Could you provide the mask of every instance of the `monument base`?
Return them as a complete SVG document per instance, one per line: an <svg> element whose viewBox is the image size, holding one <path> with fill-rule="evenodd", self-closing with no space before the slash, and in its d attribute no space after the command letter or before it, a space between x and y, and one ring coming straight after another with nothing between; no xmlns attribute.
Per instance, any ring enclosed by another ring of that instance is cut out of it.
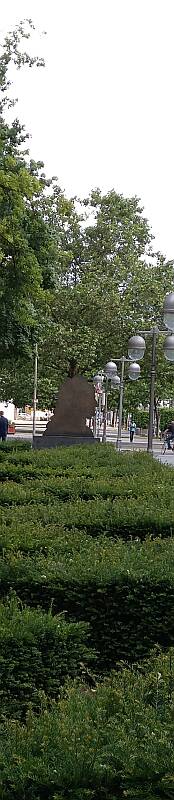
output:
<svg viewBox="0 0 174 800"><path fill-rule="evenodd" d="M63 434L57 435L51 434L53 435L48 435L34 436L33 441L33 449L45 449L62 446L69 446L85 444L95 444L100 442L100 439L94 438L93 434L88 436L88 435Z"/></svg>

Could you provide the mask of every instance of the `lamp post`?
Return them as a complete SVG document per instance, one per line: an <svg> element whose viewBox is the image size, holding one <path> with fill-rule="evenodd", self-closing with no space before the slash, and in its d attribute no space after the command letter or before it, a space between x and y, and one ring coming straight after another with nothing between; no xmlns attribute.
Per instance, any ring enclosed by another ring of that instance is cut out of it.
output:
<svg viewBox="0 0 174 800"><path fill-rule="evenodd" d="M120 379L117 375L117 367L115 362L111 361L106 364L104 371L94 376L93 380L94 386L102 392L102 389L104 389L105 395L104 411L103 428L102 442L106 442L107 418L107 412L108 390L110 385L114 389L120 385ZM100 396L101 398L101 393Z"/></svg>
<svg viewBox="0 0 174 800"><path fill-rule="evenodd" d="M153 326L151 330L142 332L136 336L132 336L129 340L128 347L128 355L131 360L137 359L137 361L141 360L144 355L146 347L144 336L151 336L152 340L151 372L150 375L150 393L149 414L148 437L148 444L147 449L151 454L153 451L153 437L154 415L155 378L156 372L156 349L158 337L160 335L166 335L167 331L174 331L174 292L170 292L165 298L163 307L165 330L158 329L158 326ZM174 335L169 333L164 342L164 355L167 360L174 363Z"/></svg>
<svg viewBox="0 0 174 800"><path fill-rule="evenodd" d="M34 440L36 425L36 417L37 397L37 384L38 364L38 347L36 343L35 348L35 352L34 371L34 382L33 401L33 438Z"/></svg>
<svg viewBox="0 0 174 800"><path fill-rule="evenodd" d="M115 363L111 361L107 363L104 371L98 375L95 376L93 380L95 386L99 385L105 388L105 395L104 418L103 431L102 442L106 442L107 418L107 409L108 389L110 384L112 389L120 389L119 411L119 415L118 434L116 446L119 450L121 446L121 435L122 425L123 405L124 381L124 373L125 363L129 363L129 378L132 380L137 380L140 375L140 367L138 363L134 362L132 363L131 359L124 356L120 357L122 358L115 359ZM117 363L121 363L121 379L117 374Z"/></svg>
<svg viewBox="0 0 174 800"><path fill-rule="evenodd" d="M93 382L95 389L97 394L98 392L99 399L98 408L96 412L95 421L95 431L94 436L95 434L97 438L99 438L100 430L100 426L101 408L102 394L102 390L104 378L103 373L99 373L94 376L93 381Z"/></svg>
<svg viewBox="0 0 174 800"><path fill-rule="evenodd" d="M125 356L120 357L122 358L116 359L116 362L120 362L121 364L121 370L120 391L119 414L118 434L116 446L118 450L121 448L121 437L122 425L123 405L124 382L124 372L125 364L128 363L129 365L129 378L132 380L136 380L139 378L140 374L140 366L135 361L131 364L130 358L126 358Z"/></svg>
<svg viewBox="0 0 174 800"><path fill-rule="evenodd" d="M120 380L117 375L117 367L115 362L111 361L106 364L103 377L104 377L105 395L104 415L103 426L103 431L102 442L106 443L107 422L108 394L108 390L110 385L115 387L116 382L118 386L120 384ZM115 381L115 385L113 382Z"/></svg>

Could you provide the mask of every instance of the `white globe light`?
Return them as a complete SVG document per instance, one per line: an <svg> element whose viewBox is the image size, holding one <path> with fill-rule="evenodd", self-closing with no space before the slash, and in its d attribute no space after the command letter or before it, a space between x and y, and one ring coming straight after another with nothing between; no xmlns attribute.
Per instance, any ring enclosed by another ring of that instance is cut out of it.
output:
<svg viewBox="0 0 174 800"><path fill-rule="evenodd" d="M101 374L96 374L93 379L94 386L98 386L97 385L101 386L103 382L103 375Z"/></svg>
<svg viewBox="0 0 174 800"><path fill-rule="evenodd" d="M136 360L138 361L142 359L144 355L146 346L143 337L136 335L137 336L133 336L129 339L128 346L128 354L129 358L135 362Z"/></svg>
<svg viewBox="0 0 174 800"><path fill-rule="evenodd" d="M174 335L170 335L166 337L164 344L164 354L166 359L171 362L174 362Z"/></svg>
<svg viewBox="0 0 174 800"><path fill-rule="evenodd" d="M140 365L138 363L132 362L129 367L129 378L132 380L137 380L139 378L140 374Z"/></svg>
<svg viewBox="0 0 174 800"><path fill-rule="evenodd" d="M116 376L117 372L117 365L112 361L111 361L106 364L105 369L104 371L107 378L110 379L111 379Z"/></svg>
<svg viewBox="0 0 174 800"><path fill-rule="evenodd" d="M114 389L118 389L120 386L120 377L117 375L113 377L111 383L111 388Z"/></svg>
<svg viewBox="0 0 174 800"><path fill-rule="evenodd" d="M174 292L170 292L170 293L166 295L164 303L164 322L166 326L169 330L174 331Z"/></svg>

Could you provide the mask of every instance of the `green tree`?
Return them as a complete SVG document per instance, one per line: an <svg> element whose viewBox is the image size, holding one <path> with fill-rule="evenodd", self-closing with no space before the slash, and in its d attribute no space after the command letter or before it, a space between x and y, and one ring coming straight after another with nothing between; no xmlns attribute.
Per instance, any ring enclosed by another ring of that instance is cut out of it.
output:
<svg viewBox="0 0 174 800"><path fill-rule="evenodd" d="M162 307L164 295L173 286L173 262L167 262L161 254L152 252L153 236L137 197L125 198L113 190L104 195L97 189L81 203L75 198L68 200L58 186L56 178L47 179L43 170L43 163L31 161L27 150L23 150L27 136L17 119L9 128L5 121L5 109L9 102L8 66L13 61L17 69L25 66L42 65L43 61L21 52L21 38L29 38L33 27L30 19L26 27L21 24L5 41L0 59L1 119L0 146L0 253L1 275L1 370L3 367L3 392L25 397L31 384L33 343L37 339L39 347L39 370L38 397L40 404L50 403L56 387L68 372L70 361L77 364L77 368L89 377L104 364L106 360L126 354L129 336L138 330L162 322ZM171 391L171 368L163 359L161 343L159 343L157 365L156 404ZM150 342L142 366L142 378L137 386L130 389L126 379L125 400L136 395L145 403L149 393ZM3 364L8 354L8 363Z"/></svg>
<svg viewBox="0 0 174 800"><path fill-rule="evenodd" d="M69 358L73 357L82 371L91 376L96 369L103 366L108 357L116 357L127 353L128 337L140 328L150 327L155 323L162 324L162 306L165 293L171 287L173 280L173 262L166 262L165 258L152 252L152 238L147 221L143 216L138 199L125 199L113 191L103 196L97 191L81 204L82 215L78 217L74 203L69 221L63 220L61 246L65 255L62 268L62 258L60 249L60 269L57 273L57 285L53 294L51 307L52 321L45 344L53 364L57 364L59 374L67 372ZM157 369L159 389L158 396L166 389L166 374L170 383L171 370L161 356L161 368L159 357ZM149 395L150 341L142 367L143 385L142 395ZM60 221L56 210L54 221L54 229L58 240ZM79 257L73 275L77 252ZM88 224L92 215L92 224ZM71 258L69 247L71 241ZM68 230L68 238L66 232L66 225Z"/></svg>
<svg viewBox="0 0 174 800"><path fill-rule="evenodd" d="M22 355L27 355L31 346L39 310L45 302L43 274L47 254L48 260L50 243L48 229L39 209L39 202L42 197L47 182L42 172L43 162L36 164L28 159L28 151L23 149L27 135L17 119L9 126L5 120L6 107L15 104L9 97L11 84L8 78L8 68L12 62L18 70L24 66L43 65L42 59L32 58L26 52L22 53L20 49L21 39L28 39L33 26L29 19L24 27L21 23L5 40L0 57L0 256L1 278L0 296L1 306L0 325L1 347L1 359Z"/></svg>

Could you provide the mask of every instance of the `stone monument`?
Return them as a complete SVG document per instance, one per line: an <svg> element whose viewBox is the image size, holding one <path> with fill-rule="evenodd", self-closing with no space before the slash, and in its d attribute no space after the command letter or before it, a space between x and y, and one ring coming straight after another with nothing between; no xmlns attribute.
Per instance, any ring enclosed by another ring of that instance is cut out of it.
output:
<svg viewBox="0 0 174 800"><path fill-rule="evenodd" d="M87 379L79 375L73 375L73 377L68 377L59 390L58 396L54 413L51 419L48 423L45 431L42 436L35 436L33 442L34 448L46 448L55 447L61 445L68 445L86 443L95 443L96 441L91 430L86 424L86 419L95 415L95 391L93 385L87 381Z"/></svg>

